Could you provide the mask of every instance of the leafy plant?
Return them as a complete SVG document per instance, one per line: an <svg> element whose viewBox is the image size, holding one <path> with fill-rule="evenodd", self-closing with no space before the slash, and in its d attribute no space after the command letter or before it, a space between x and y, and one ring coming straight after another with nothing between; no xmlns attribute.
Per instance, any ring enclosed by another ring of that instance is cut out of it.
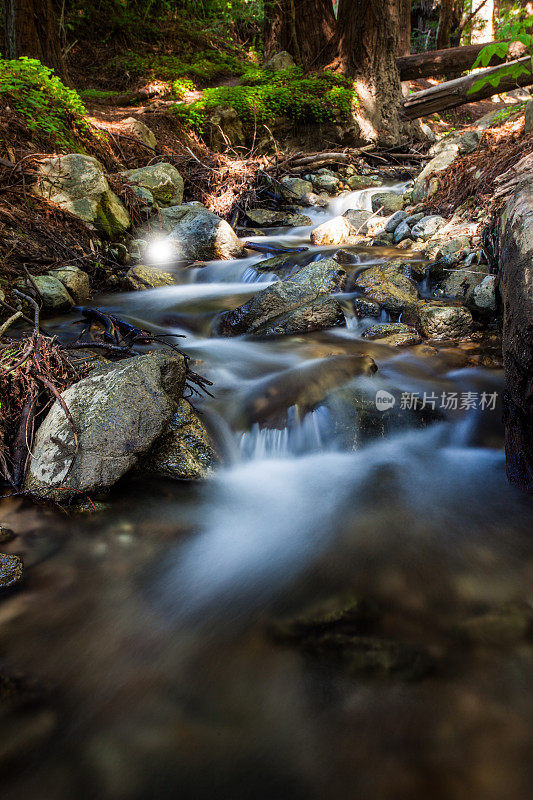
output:
<svg viewBox="0 0 533 800"><path fill-rule="evenodd" d="M512 44L518 42L525 46L530 59L528 63L524 61L507 65L492 74L483 76L468 90L470 94L478 91L488 84L497 89L503 78L517 79L524 74L533 74L533 35L529 32L533 25L533 16L511 16L499 29L499 34L509 40L490 44L481 50L472 68L480 67L487 67L494 56L504 59L508 54Z"/></svg>
<svg viewBox="0 0 533 800"><path fill-rule="evenodd" d="M65 86L53 71L36 59L24 57L14 60L0 60L0 97L8 98L10 105L22 116L29 130L39 130L49 135L59 144L68 145L72 143L73 132L83 133L90 129L85 118L86 111L82 101L76 91Z"/></svg>

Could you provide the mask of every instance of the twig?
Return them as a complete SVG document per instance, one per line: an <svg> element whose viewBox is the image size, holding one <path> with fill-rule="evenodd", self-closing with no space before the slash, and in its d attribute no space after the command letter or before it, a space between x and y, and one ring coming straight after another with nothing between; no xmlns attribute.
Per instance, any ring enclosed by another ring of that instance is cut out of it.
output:
<svg viewBox="0 0 533 800"><path fill-rule="evenodd" d="M0 338L7 331L10 326L20 318L24 316L21 311L17 311L17 312L4 322L0 327Z"/></svg>

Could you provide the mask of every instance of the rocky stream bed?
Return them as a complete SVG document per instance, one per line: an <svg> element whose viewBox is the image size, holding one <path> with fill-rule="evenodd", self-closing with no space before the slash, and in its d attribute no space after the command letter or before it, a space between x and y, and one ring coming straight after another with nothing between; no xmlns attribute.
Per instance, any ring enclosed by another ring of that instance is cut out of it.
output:
<svg viewBox="0 0 533 800"><path fill-rule="evenodd" d="M1 755L6 797L85 798L219 797L290 798L526 798L533 783L527 748L532 712L531 504L505 478L501 305L496 271L476 223L458 214L446 219L425 210L440 171L477 146L479 133L471 131L435 145L431 161L413 182L394 170L323 169L271 183L276 201L246 210L235 229L199 204L184 201L183 179L171 164L158 164L125 173L145 205L145 223L124 248L124 267L115 278L121 292L92 297L88 275L74 265L34 278L45 312L44 327L66 344L79 344L81 329L115 320L156 336L116 361L111 350L80 348L87 374L62 394L71 418L56 401L37 431L24 489L53 504L36 505L27 497L5 498L1 506L0 684ZM116 240L129 226L128 215L95 159L76 155L47 159L37 189ZM212 382L208 392L191 392L190 369Z"/></svg>

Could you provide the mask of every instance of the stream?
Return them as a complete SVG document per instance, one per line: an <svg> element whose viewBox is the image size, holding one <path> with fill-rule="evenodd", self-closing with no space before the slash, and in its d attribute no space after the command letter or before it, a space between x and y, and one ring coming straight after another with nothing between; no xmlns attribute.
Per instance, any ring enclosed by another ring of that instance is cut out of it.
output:
<svg viewBox="0 0 533 800"><path fill-rule="evenodd" d="M19 499L2 500L0 519L19 534L11 547L25 559L27 581L0 603L0 653L7 678L0 677L0 696L12 682L23 689L14 702L0 705L3 798L146 800L171 798L249 800L517 800L532 797L533 767L529 750L533 714L532 503L506 482L501 413L503 374L489 338L459 346L393 348L360 337L367 321L353 316L354 293L339 294L347 326L303 336L261 340L212 336L214 317L246 300L277 276L253 268L269 256L251 252L245 259L180 269L174 287L95 298L94 304L153 332L187 336L174 340L214 384L214 396L193 401L223 454L223 464L201 485L135 478L118 486L109 509L92 515L66 516ZM354 631L424 656L377 669L349 649ZM297 262L332 255L340 247L310 247L308 228L270 230L247 241L308 249ZM336 198L326 210L305 210L316 224L349 208L369 207L371 191ZM407 254L393 249L350 247L355 268ZM374 358L379 371L370 377L345 375L343 358L363 355ZM486 405L442 408L442 395L495 398ZM60 335L74 339L80 329L73 316L50 322ZM429 397L424 414L408 407L405 396ZM318 618L321 646L301 634ZM383 414L375 403L379 392L394 399L394 407ZM327 616L332 607L359 609L355 617ZM473 618L488 618L488 633L479 636ZM318 400L311 390L314 379L325 388ZM356 434L362 407L369 424Z"/></svg>

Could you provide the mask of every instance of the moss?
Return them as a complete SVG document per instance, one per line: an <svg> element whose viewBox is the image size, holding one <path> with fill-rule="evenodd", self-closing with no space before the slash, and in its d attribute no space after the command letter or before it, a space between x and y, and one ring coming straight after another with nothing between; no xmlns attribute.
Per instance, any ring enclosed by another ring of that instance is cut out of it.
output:
<svg viewBox="0 0 533 800"><path fill-rule="evenodd" d="M327 71L305 77L301 69L284 70L275 72L258 68L246 70L240 85L231 87L227 86L205 89L201 100L186 106L182 105L174 107L174 111L186 124L200 132L204 129L210 111L218 106L229 106L235 109L243 122L269 122L280 116L286 116L298 122L347 121L358 101L353 82L343 77Z"/></svg>
<svg viewBox="0 0 533 800"><path fill-rule="evenodd" d="M109 66L111 70L118 69L125 71L136 78L150 79L165 82L175 82L181 79L187 79L194 81L193 88L196 83L205 84L229 75L240 76L246 71L246 65L240 57L230 52L221 52L211 48L206 50L194 53L189 57L181 57L165 54L153 54L147 55L132 51L127 51L113 59Z"/></svg>

